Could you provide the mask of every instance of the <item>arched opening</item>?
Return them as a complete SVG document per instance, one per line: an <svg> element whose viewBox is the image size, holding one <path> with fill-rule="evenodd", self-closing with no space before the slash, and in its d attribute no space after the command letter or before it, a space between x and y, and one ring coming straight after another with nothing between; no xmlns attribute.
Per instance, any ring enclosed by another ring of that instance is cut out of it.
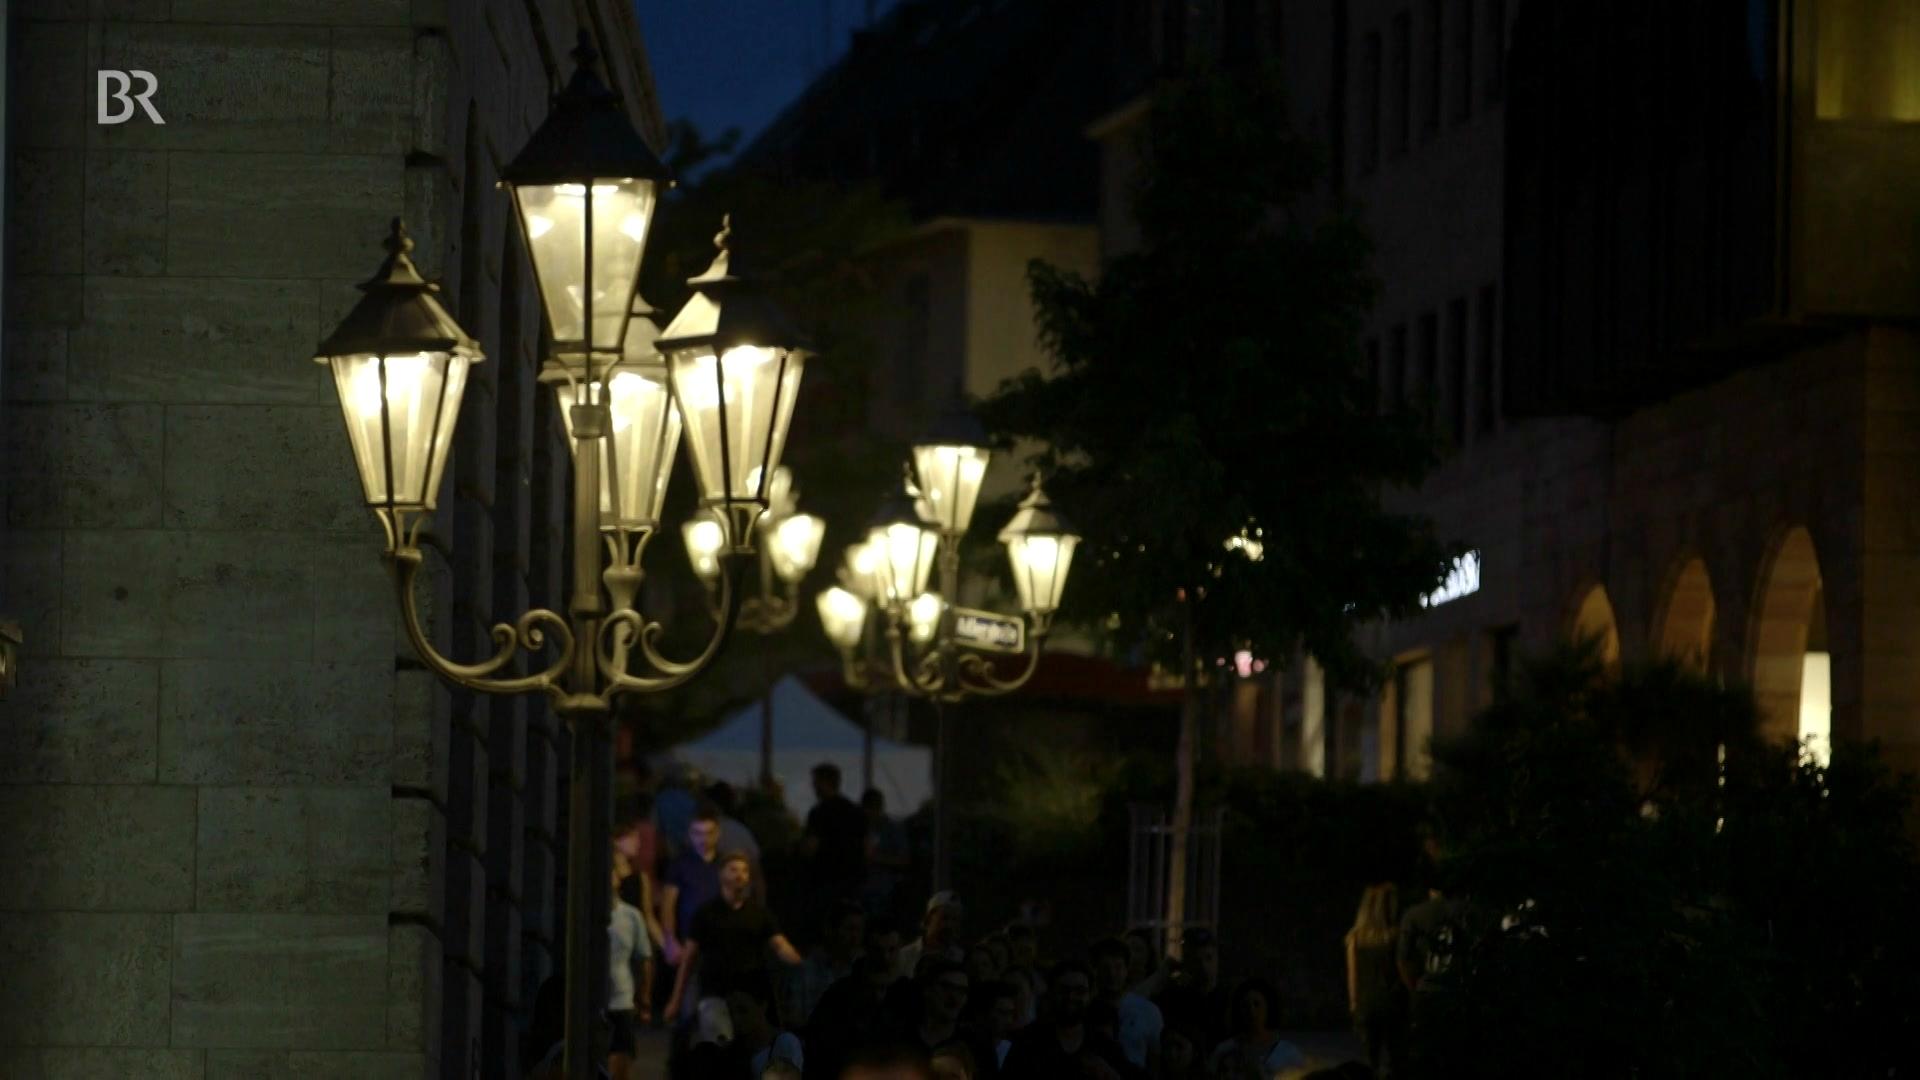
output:
<svg viewBox="0 0 1920 1080"><path fill-rule="evenodd" d="M1697 672L1707 672L1711 659L1711 645L1715 612L1715 601L1705 565L1700 558L1692 558L1684 564L1670 585L1663 607L1662 617L1655 636L1659 656L1679 663Z"/></svg>
<svg viewBox="0 0 1920 1080"><path fill-rule="evenodd" d="M1764 734L1773 739L1805 739L1816 757L1825 760L1831 724L1830 670L1821 574L1811 537L1803 526L1788 530L1763 568L1751 633L1751 678L1761 711Z"/></svg>
<svg viewBox="0 0 1920 1080"><path fill-rule="evenodd" d="M1614 610L1603 586L1595 584L1584 593L1574 610L1569 635L1574 642L1595 642L1598 657L1609 671L1617 668L1620 660L1620 641Z"/></svg>

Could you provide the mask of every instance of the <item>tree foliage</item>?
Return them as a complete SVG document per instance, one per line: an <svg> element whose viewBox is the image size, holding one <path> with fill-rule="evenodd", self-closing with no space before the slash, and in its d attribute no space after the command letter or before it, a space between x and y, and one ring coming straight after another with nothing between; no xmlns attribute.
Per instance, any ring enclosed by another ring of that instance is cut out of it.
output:
<svg viewBox="0 0 1920 1080"><path fill-rule="evenodd" d="M1176 650L1173 600L1183 592L1203 600L1194 612L1200 648L1282 650L1301 640L1339 680L1355 681L1371 670L1349 639L1354 624L1411 610L1444 574L1449 554L1425 521L1385 509L1383 491L1416 484L1436 461L1435 446L1423 420L1408 412L1381 413L1360 356L1359 337L1375 292L1366 237L1349 213L1313 203L1320 167L1312 146L1285 128L1278 80L1270 73L1201 76L1164 90L1154 102L1139 148L1144 166L1135 204L1143 246L1106 263L1097 281L1037 261L1029 268L1041 339L1055 363L1007 382L984 410L1000 434L1037 440L1050 492L1086 535L1069 594L1070 616L1119 622L1129 640L1144 640L1163 654ZM1225 550L1225 542L1244 532L1264 548L1259 562Z"/></svg>
<svg viewBox="0 0 1920 1080"><path fill-rule="evenodd" d="M1463 736L1435 744L1434 794L1445 881L1477 914L1476 945L1464 955L1458 1013L1419 1036L1439 1075L1607 1077L1901 1076L1920 1062L1908 1033L1920 1022L1912 989L1920 945L1912 914L1920 893L1920 868L1903 826L1913 790L1862 747L1842 747L1830 768L1801 764L1796 749L1761 741L1756 703L1745 689L1724 689L1671 667L1630 670L1615 680L1588 653L1565 653L1530 667L1514 693L1478 717Z"/></svg>

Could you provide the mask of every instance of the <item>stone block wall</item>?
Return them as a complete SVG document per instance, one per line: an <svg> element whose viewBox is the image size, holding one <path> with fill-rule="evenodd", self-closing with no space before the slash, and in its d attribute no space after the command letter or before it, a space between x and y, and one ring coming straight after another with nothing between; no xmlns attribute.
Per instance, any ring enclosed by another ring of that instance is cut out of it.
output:
<svg viewBox="0 0 1920 1080"><path fill-rule="evenodd" d="M518 1076L516 1031L559 950L557 788L567 747L543 703L454 696L423 670L398 632L377 528L362 506L329 378L309 357L378 262L386 219L403 214L416 238L418 261L489 356L470 385L428 560L422 607L438 649L463 660L480 654L491 622L559 600L567 465L554 410L534 384L542 321L497 171L542 117L583 13L645 133L663 133L630 7L620 2L373 0L33 0L13 5L7 196L0 607L22 620L28 647L22 682L0 716L0 1036L0 1077L55 1078L117 1074L167 1078ZM94 124L94 72L105 67L154 71L164 123Z"/></svg>

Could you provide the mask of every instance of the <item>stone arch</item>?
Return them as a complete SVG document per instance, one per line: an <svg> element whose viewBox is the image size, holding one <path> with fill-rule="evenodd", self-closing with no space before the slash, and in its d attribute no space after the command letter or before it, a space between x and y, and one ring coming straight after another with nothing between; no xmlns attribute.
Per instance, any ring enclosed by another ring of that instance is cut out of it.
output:
<svg viewBox="0 0 1920 1080"><path fill-rule="evenodd" d="M1825 739L1830 729L1829 659L1826 647L1823 586L1820 564L1809 532L1799 525L1782 532L1761 567L1749 629L1748 672L1762 715L1763 733L1771 739L1790 740L1812 735Z"/></svg>
<svg viewBox="0 0 1920 1080"><path fill-rule="evenodd" d="M1716 607L1712 586L1704 561L1697 556L1686 560L1670 578L1661 603L1661 613L1654 629L1655 654L1702 673L1709 670L1712 658L1712 644Z"/></svg>
<svg viewBox="0 0 1920 1080"><path fill-rule="evenodd" d="M1614 609L1603 585L1594 582L1581 592L1577 601L1573 606L1568 624L1567 637L1576 642L1593 641L1597 643L1599 658L1608 670L1617 668L1620 661L1620 637Z"/></svg>

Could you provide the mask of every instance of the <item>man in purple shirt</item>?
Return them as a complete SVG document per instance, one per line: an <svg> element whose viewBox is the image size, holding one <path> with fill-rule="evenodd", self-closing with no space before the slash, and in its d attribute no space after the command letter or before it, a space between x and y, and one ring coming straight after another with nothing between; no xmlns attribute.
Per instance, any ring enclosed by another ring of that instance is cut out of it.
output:
<svg viewBox="0 0 1920 1080"><path fill-rule="evenodd" d="M720 825L718 811L709 804L701 804L696 810L687 832L688 846L669 861L662 881L659 918L664 935L663 950L668 964L678 965L695 911L720 894L719 855Z"/></svg>

